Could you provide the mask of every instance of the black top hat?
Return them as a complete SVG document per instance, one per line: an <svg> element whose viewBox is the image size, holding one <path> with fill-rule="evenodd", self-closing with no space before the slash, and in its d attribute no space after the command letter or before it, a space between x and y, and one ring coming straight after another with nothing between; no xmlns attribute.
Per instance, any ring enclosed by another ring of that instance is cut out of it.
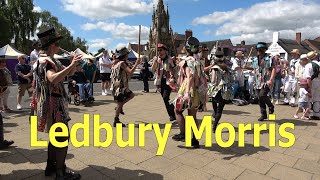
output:
<svg viewBox="0 0 320 180"><path fill-rule="evenodd" d="M62 36L57 33L56 32L54 28L55 27L43 27L45 28L41 29L39 33L37 33L37 35L41 43L41 47L44 48L45 48L58 41L62 39L64 37Z"/></svg>
<svg viewBox="0 0 320 180"><path fill-rule="evenodd" d="M130 53L126 47L121 48L120 50L116 50L115 54L117 59L120 57L122 57Z"/></svg>

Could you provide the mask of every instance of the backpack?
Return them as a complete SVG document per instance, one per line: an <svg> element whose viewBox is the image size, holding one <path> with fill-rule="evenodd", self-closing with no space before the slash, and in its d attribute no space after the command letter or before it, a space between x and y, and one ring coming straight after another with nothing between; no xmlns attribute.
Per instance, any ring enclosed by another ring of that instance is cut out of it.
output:
<svg viewBox="0 0 320 180"><path fill-rule="evenodd" d="M319 73L319 65L316 63L315 62L311 62L313 71L313 75L311 76L311 80L312 80L318 77Z"/></svg>

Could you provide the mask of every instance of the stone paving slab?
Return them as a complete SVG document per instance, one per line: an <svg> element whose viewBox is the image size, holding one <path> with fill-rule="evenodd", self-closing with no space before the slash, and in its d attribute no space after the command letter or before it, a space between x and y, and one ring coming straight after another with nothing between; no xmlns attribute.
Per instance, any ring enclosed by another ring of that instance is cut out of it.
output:
<svg viewBox="0 0 320 180"><path fill-rule="evenodd" d="M99 147L93 147L93 114L100 114L100 123L113 123L115 105L111 96L97 96L95 103L90 106L69 106L72 119L70 127L76 123L83 123L83 114L87 112L90 116L90 139L90 147L75 148L70 144L66 163L68 167L82 174L83 179L160 179L210 179L214 180L233 179L243 180L248 179L268 180L279 179L320 180L320 134L319 121L291 119L296 109L282 105L276 106L276 121L258 122L259 112L259 105L237 106L227 104L220 123L229 123L233 125L236 135L234 143L229 148L223 148L218 145L215 134L212 135L212 147L205 147L205 135L200 141L201 149L194 149L186 148L184 142L176 142L170 138L180 132L177 125L173 123L163 156L157 156L158 144L154 131L145 131L145 147L139 147L139 124L159 124L162 133L169 120L161 96L155 93L143 94L135 91L136 97L123 107L126 115L120 117L121 121L135 124L134 135L134 141L135 147L118 148L115 133L117 128L113 128L113 140L110 146L105 148ZM30 147L30 127L26 110L15 114L3 114L4 118L5 139L15 140L14 147L4 150L0 150L0 179L54 179L54 177L45 177L43 172L46 166L47 152L46 148L40 147ZM260 137L260 147L254 147L255 133L254 129L245 132L245 147L238 147L239 141L239 123L251 124L255 123L267 125L267 130L262 131ZM280 135L279 128L282 124L287 122L295 124L295 130L288 130L295 135L295 144L289 148L278 147L278 140L288 141ZM270 136L269 131L272 124L276 127L276 147L269 147ZM200 123L203 116L211 114L211 103L207 103L208 112L199 112L197 116ZM229 141L229 133L228 129L223 129L221 137L224 142ZM124 141L128 139L131 130L125 128L122 133ZM48 135L44 133L38 133L38 140L48 140ZM107 133L101 129L100 141L104 141ZM84 135L81 129L77 134L77 139L82 140Z"/></svg>

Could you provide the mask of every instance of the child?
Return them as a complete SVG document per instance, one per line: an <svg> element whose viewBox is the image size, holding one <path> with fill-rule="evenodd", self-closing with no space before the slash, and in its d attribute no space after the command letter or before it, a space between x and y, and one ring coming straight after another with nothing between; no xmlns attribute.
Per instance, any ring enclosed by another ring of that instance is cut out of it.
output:
<svg viewBox="0 0 320 180"><path fill-rule="evenodd" d="M311 93L309 91L308 84L306 79L300 79L300 83L299 96L300 97L298 103L298 108L295 115L294 116L295 119L298 119L298 113L302 111L303 109L303 114L301 118L301 119L308 120L309 112L310 109L309 104L309 98L311 98Z"/></svg>

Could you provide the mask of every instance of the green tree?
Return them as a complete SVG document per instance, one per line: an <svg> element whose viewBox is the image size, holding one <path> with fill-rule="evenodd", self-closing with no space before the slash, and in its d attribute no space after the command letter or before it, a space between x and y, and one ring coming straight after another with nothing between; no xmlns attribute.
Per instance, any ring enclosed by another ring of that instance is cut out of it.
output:
<svg viewBox="0 0 320 180"><path fill-rule="evenodd" d="M96 56L100 54L102 51L103 53L104 48L100 48L96 54L93 56Z"/></svg>
<svg viewBox="0 0 320 180"><path fill-rule="evenodd" d="M61 47L62 48L68 51L72 51L76 49L76 48L80 48L82 51L86 52L88 48L86 45L87 41L78 37L75 40L68 29L60 23L57 17L54 16L53 17L51 13L47 11L44 11L40 13L40 17L41 25L39 28L40 29L45 26L53 26L56 30L58 33L64 37L59 43Z"/></svg>
<svg viewBox="0 0 320 180"><path fill-rule="evenodd" d="M18 49L24 52L25 52L29 49L28 44L31 35L35 32L39 19L39 14L35 12L33 12L34 7L33 2L33 0L9 0L7 5L8 11L6 15L10 22L11 27L11 31L14 35L15 45Z"/></svg>
<svg viewBox="0 0 320 180"><path fill-rule="evenodd" d="M5 16L5 11L7 11L3 8L0 8L0 39L0 48L10 43L12 38L13 38L13 34L11 30L11 27L9 19Z"/></svg>

